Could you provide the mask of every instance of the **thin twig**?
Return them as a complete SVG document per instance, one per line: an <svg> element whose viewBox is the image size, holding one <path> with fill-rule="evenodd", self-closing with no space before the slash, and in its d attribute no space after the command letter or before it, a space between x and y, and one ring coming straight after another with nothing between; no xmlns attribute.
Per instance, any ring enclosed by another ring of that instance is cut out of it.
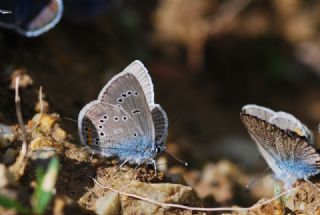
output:
<svg viewBox="0 0 320 215"><path fill-rule="evenodd" d="M40 86L39 93L38 97L39 96L40 110L40 116L42 116L43 112L43 92L42 94L43 90L42 86Z"/></svg>
<svg viewBox="0 0 320 215"><path fill-rule="evenodd" d="M300 189L301 186L294 188L293 188L278 195L274 197L259 204L254 205L250 207L243 207L233 208L229 207L214 208L194 207L192 207L184 205L170 203L166 203L160 202L156 200L150 199L146 197L141 196L117 190L111 187L103 185L99 182L96 179L92 178L94 182L98 184L98 186L99 186L104 189L108 189L121 195L122 195L134 198L154 204L163 207L170 207L183 209L193 211L244 211L256 209L264 205L268 204L277 199L287 194L297 190Z"/></svg>
<svg viewBox="0 0 320 215"><path fill-rule="evenodd" d="M39 90L38 97L40 107L40 111L38 119L35 125L34 126L35 129L40 123L41 119L43 115L43 98L42 87L41 85Z"/></svg>
<svg viewBox="0 0 320 215"><path fill-rule="evenodd" d="M27 154L27 135L23 120L21 110L21 102L19 94L19 86L20 78L19 75L16 79L15 92L15 99L16 113L18 121L22 134L23 144L22 142L22 147L21 151L24 156L28 155Z"/></svg>

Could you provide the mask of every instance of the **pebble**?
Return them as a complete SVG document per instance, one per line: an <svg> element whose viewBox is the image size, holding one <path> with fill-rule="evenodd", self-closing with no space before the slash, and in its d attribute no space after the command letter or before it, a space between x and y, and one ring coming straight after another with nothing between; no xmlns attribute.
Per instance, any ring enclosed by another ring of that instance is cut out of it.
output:
<svg viewBox="0 0 320 215"><path fill-rule="evenodd" d="M119 195L118 193L112 191L108 191L107 193L96 201L96 210L95 210L98 215L116 215L120 214L121 208L120 202Z"/></svg>
<svg viewBox="0 0 320 215"><path fill-rule="evenodd" d="M12 131L11 127L0 123L0 149L4 149L9 147L13 141L15 136L13 131Z"/></svg>

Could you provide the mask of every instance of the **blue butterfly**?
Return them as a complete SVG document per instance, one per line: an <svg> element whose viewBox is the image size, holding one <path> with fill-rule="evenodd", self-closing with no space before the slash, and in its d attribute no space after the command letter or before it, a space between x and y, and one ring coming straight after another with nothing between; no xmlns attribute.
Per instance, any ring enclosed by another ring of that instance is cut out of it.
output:
<svg viewBox="0 0 320 215"><path fill-rule="evenodd" d="M140 164L144 163L153 164L156 171L156 162L154 159L156 155L165 149L165 142L168 131L168 121L166 113L159 104L154 104L154 94L152 82L147 70L140 61L134 61L120 73L114 76L102 89L97 99L88 104L80 111L78 119L78 126L80 139L83 144L90 147L93 151L106 156L115 156L123 161L122 166L125 162Z"/></svg>
<svg viewBox="0 0 320 215"><path fill-rule="evenodd" d="M35 0L1 0L0 4L0 8L2 12L0 15L0 27L2 27L13 30L24 36L29 37L33 37L38 36L46 32L55 26L60 20L62 16L63 10L63 5L62 0L43 0L39 1Z"/></svg>
<svg viewBox="0 0 320 215"><path fill-rule="evenodd" d="M247 105L242 108L242 112L240 114L240 118L247 129L249 134L256 144L263 157L274 172L277 178L283 181L287 187L291 186L297 179L304 179L309 182L308 178L317 174L320 173L320 155L316 151L313 145L313 141L312 134L307 127L292 115L284 112L275 112L271 109L255 105Z"/></svg>

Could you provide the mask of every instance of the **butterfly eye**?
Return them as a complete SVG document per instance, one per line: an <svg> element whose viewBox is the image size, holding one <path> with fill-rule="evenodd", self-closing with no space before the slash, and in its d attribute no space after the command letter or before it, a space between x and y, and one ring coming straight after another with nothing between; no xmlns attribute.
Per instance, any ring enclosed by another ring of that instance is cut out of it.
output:
<svg viewBox="0 0 320 215"><path fill-rule="evenodd" d="M124 116L122 117L123 121L127 121L127 116Z"/></svg>
<svg viewBox="0 0 320 215"><path fill-rule="evenodd" d="M161 152L161 148L160 147L156 147L155 151L157 154Z"/></svg>
<svg viewBox="0 0 320 215"><path fill-rule="evenodd" d="M118 121L120 119L117 117L118 116L114 117L114 121Z"/></svg>
<svg viewBox="0 0 320 215"><path fill-rule="evenodd" d="M99 134L102 136L104 136L104 133L102 132Z"/></svg>
<svg viewBox="0 0 320 215"><path fill-rule="evenodd" d="M138 92L135 91L134 94L134 96L138 96Z"/></svg>
<svg viewBox="0 0 320 215"><path fill-rule="evenodd" d="M101 129L104 127L101 125L98 127Z"/></svg>
<svg viewBox="0 0 320 215"><path fill-rule="evenodd" d="M137 133L134 133L133 136L136 137L137 135Z"/></svg>
<svg viewBox="0 0 320 215"><path fill-rule="evenodd" d="M117 99L118 103L123 103L123 99L121 98L119 98Z"/></svg>
<svg viewBox="0 0 320 215"><path fill-rule="evenodd" d="M109 117L106 115L104 115L103 118L106 119Z"/></svg>
<svg viewBox="0 0 320 215"><path fill-rule="evenodd" d="M103 123L104 121L105 120L100 120L100 123Z"/></svg>
<svg viewBox="0 0 320 215"><path fill-rule="evenodd" d="M128 91L127 94L130 95L133 93L130 91Z"/></svg>
<svg viewBox="0 0 320 215"><path fill-rule="evenodd" d="M124 93L120 95L124 98L128 96Z"/></svg>

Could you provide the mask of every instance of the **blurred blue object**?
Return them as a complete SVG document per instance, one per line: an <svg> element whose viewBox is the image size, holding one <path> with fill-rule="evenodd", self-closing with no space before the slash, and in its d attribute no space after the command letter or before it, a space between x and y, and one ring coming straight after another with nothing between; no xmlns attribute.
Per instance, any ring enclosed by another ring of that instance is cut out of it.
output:
<svg viewBox="0 0 320 215"><path fill-rule="evenodd" d="M60 20L62 16L63 11L63 7L62 0L0 0L0 9L3 11L10 11L10 13L4 13L0 14L0 27L2 27L13 30L24 36L29 37L35 37L40 35L46 32L55 26Z"/></svg>

